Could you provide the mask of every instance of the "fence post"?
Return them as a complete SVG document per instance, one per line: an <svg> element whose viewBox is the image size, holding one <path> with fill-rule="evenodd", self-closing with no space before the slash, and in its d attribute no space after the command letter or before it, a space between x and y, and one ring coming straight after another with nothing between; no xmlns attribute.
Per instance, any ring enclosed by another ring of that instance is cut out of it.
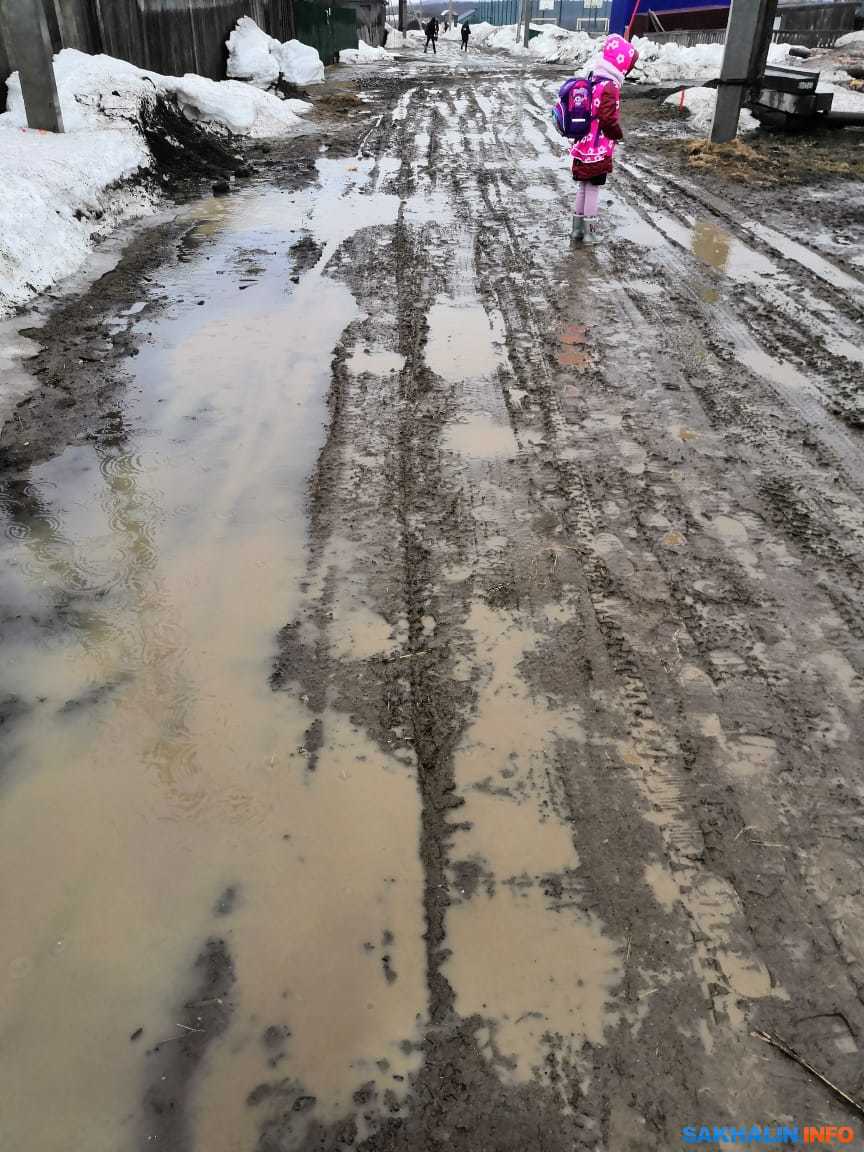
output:
<svg viewBox="0 0 864 1152"><path fill-rule="evenodd" d="M52 45L42 0L3 0L0 10L0 15L11 66L18 70L28 127L62 133L64 129L54 74Z"/></svg>
<svg viewBox="0 0 864 1152"><path fill-rule="evenodd" d="M771 34L771 22L777 6L777 0L732 0L728 21L723 61L711 133L712 143L725 143L736 138L741 105L746 91L764 66Z"/></svg>

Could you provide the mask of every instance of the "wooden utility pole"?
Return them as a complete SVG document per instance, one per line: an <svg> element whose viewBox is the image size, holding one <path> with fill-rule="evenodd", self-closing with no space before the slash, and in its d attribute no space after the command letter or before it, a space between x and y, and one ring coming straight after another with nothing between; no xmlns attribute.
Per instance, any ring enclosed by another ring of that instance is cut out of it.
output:
<svg viewBox="0 0 864 1152"><path fill-rule="evenodd" d="M523 45L527 48L529 43L530 33L531 0L523 0L523 17L524 21L523 38Z"/></svg>
<svg viewBox="0 0 864 1152"><path fill-rule="evenodd" d="M778 0L731 0L723 61L710 140L715 143L725 143L736 138L742 102L746 94L764 68L770 42Z"/></svg>
<svg viewBox="0 0 864 1152"><path fill-rule="evenodd" d="M53 68L53 50L42 0L0 0L0 16L11 66L18 70L28 127L55 132L63 132L63 121Z"/></svg>
<svg viewBox="0 0 864 1152"><path fill-rule="evenodd" d="M407 37L405 16L406 14L406 0L398 0L398 27L402 35L403 45Z"/></svg>

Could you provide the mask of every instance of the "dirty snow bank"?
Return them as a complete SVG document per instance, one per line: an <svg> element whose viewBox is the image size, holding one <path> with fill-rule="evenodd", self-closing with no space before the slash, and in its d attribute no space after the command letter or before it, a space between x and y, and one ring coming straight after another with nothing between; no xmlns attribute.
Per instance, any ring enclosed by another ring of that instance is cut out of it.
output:
<svg viewBox="0 0 864 1152"><path fill-rule="evenodd" d="M65 127L70 132L111 126L133 131L143 101L158 94L175 98L189 121L241 135L256 137L290 134L301 127L300 115L312 109L310 104L300 101L285 101L235 80L217 82L192 74L181 77L171 77L141 69L127 62L104 55L91 56L73 49L65 49L54 59L55 74ZM7 116L18 126L27 126L18 73L8 79Z"/></svg>
<svg viewBox="0 0 864 1152"><path fill-rule="evenodd" d="M275 55L283 77L286 81L301 87L324 82L324 66L317 49L294 39L282 43Z"/></svg>
<svg viewBox="0 0 864 1152"><path fill-rule="evenodd" d="M715 89L700 87L686 89L683 106L688 112L687 126L698 135L708 135L712 126L717 94ZM743 133L753 131L759 127L759 121L746 109L742 109L739 119L738 132ZM681 93L673 93L663 102L668 106L681 107Z"/></svg>
<svg viewBox="0 0 864 1152"><path fill-rule="evenodd" d="M683 96L684 106L689 113L686 125L698 135L707 135L711 128L716 102L716 89L698 87L686 89ZM864 111L864 95L830 83L820 83L818 88L819 92L831 92L834 96L831 108L836 111L849 111L860 112ZM759 121L746 109L742 109L739 120L738 133L746 133L756 130L759 126ZM667 106L680 107L681 94L677 92L669 96L664 102Z"/></svg>
<svg viewBox="0 0 864 1152"><path fill-rule="evenodd" d="M835 43L835 47L846 48L853 48L864 51L864 30L861 30L848 33L838 38Z"/></svg>
<svg viewBox="0 0 864 1152"><path fill-rule="evenodd" d="M831 82L820 81L817 91L821 93L830 92L833 96L831 111L858 112L864 112L864 93L855 91L847 87L839 86Z"/></svg>
<svg viewBox="0 0 864 1152"><path fill-rule="evenodd" d="M92 56L67 48L55 58L55 73L66 133L59 135L28 130L18 73L8 78L8 111L0 116L0 152L4 176L0 184L0 315L81 267L94 243L125 218L151 210L152 201L142 190L130 186L131 179L150 166L152 158L138 124L142 109L156 94L172 97L188 120L217 130L258 137L291 134L303 124L298 114L311 106L299 101L284 101L236 81L214 82L197 76L165 77L106 56Z"/></svg>
<svg viewBox="0 0 864 1152"><path fill-rule="evenodd" d="M475 24L469 21L470 35L470 44L475 47L486 43L489 37L498 30L497 26L482 21ZM453 40L457 42L461 42L461 25L458 22L448 33L442 34L447 39Z"/></svg>
<svg viewBox="0 0 864 1152"><path fill-rule="evenodd" d="M322 83L324 79L324 66L316 49L293 39L283 43L266 34L249 16L241 16L226 43L228 54L227 74L229 78L245 81L257 87L265 89L273 87L281 76L289 83L300 86Z"/></svg>
<svg viewBox="0 0 864 1152"><path fill-rule="evenodd" d="M7 116L0 116L0 153L3 157L3 179L0 183L0 316L82 266L97 239L108 234L121 221L150 211L150 200L142 191L120 186L148 165L151 158L140 134L124 130L106 129L58 135L20 130Z"/></svg>
<svg viewBox="0 0 864 1152"><path fill-rule="evenodd" d="M493 30L483 41L484 46L505 50L513 54L535 59L548 63L566 63L572 65L575 71L582 67L596 51L601 42L582 32L569 31L554 25L531 25L538 34L532 37L526 50L522 42L521 31L514 24Z"/></svg>
<svg viewBox="0 0 864 1152"><path fill-rule="evenodd" d="M472 34L472 43L480 43L487 47L552 63L564 63L572 66L575 72L587 69L600 50L604 37L595 38L582 31L571 31L552 24L535 24L531 28L538 33L530 40L527 50L523 45L516 25L493 28L478 41ZM673 43L660 44L636 36L633 41L641 56L631 75L632 80L648 83L662 83L679 79L698 80L719 77L725 45L709 44L686 47ZM788 58L788 45L772 45L769 51L769 63L780 63Z"/></svg>
<svg viewBox="0 0 864 1152"><path fill-rule="evenodd" d="M361 39L357 49L342 49L339 54L339 63L346 64L365 65L385 63L389 64L395 62L392 56L384 47L372 47Z"/></svg>
<svg viewBox="0 0 864 1152"><path fill-rule="evenodd" d="M699 80L719 77L722 64L724 49L724 44L703 44L686 47L673 43L660 44L641 37L634 37L633 43L641 55L630 76L634 80L652 83L661 83L678 80ZM769 49L768 63L777 64L787 61L789 44L772 44Z"/></svg>

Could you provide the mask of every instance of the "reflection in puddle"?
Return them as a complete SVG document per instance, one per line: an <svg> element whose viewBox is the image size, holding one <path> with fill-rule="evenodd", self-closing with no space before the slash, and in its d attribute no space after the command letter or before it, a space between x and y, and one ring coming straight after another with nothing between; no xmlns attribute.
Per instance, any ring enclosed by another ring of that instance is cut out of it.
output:
<svg viewBox="0 0 864 1152"><path fill-rule="evenodd" d="M802 373L787 361L779 360L758 348L736 349L735 355L737 359L756 374L773 383L799 391L812 388L810 383Z"/></svg>
<svg viewBox="0 0 864 1152"><path fill-rule="evenodd" d="M728 262L730 250L730 238L725 232L714 224L706 220L700 220L695 224L692 234L692 250L695 255L704 262L721 271L725 271Z"/></svg>
<svg viewBox="0 0 864 1152"><path fill-rule="evenodd" d="M861 280L837 267L833 262L767 225L752 221L749 225L755 235L767 243L784 257L789 258L815 274L819 278L859 301L864 300L864 284Z"/></svg>
<svg viewBox="0 0 864 1152"><path fill-rule="evenodd" d="M0 871L16 878L14 899L4 903L0 972L0 1000L4 1094L16 1104L1 1120L9 1148L104 1148L119 1152L136 1147L148 1045L177 1036L176 1007L188 993L192 962L210 934L224 938L237 976L230 1029L211 1050L195 1101L200 1148L253 1147L254 1125L267 1111L246 1107L247 1093L276 1077L300 1080L322 1119L351 1108L352 1093L374 1077L398 1100L425 1010L417 792L410 769L376 749L343 715L324 713L315 772L302 748L314 717L301 697L268 688L275 632L299 611L306 566L306 485L323 438L333 348L359 312L349 289L323 274L328 250L367 216L344 208L364 173L338 181L328 169L328 187L308 213L324 221L325 255L292 291L285 290L285 252L296 240L280 192L257 192L214 207L204 223L212 236L205 255L174 268L159 287L171 299L206 297L207 308L175 309L134 363L139 391L124 410L116 447L76 446L34 473L29 491L0 520L3 599L24 621L50 619L56 602L66 605L62 628L9 633L0 676L0 693L22 701L0 808ZM353 605L343 621L352 649L379 650L387 623ZM237 245L255 250L260 269L248 292L237 291ZM369 195L373 219L395 219L396 200ZM278 1054L261 1039L291 1033ZM231 890L230 910L216 919L221 894Z"/></svg>
<svg viewBox="0 0 864 1152"><path fill-rule="evenodd" d="M508 426L500 423L484 413L470 413L448 427L444 439L444 445L468 458L485 459L510 458L516 455L518 448L512 429Z"/></svg>
<svg viewBox="0 0 864 1152"><path fill-rule="evenodd" d="M586 348L587 338L587 330L585 326L569 323L562 326L559 334L560 344L558 355L558 362L563 367L572 367L581 368L588 367L591 362L591 356Z"/></svg>
<svg viewBox="0 0 864 1152"><path fill-rule="evenodd" d="M346 362L349 371L356 375L367 373L378 376L382 376L401 371L404 366L405 361L403 356L386 350L375 350L367 349L358 349L350 356Z"/></svg>
<svg viewBox="0 0 864 1152"><path fill-rule="evenodd" d="M430 308L428 319L429 333L425 354L429 368L447 382L456 383L491 375L503 361L504 328L502 318L496 314L489 314L473 297L464 301L439 301Z"/></svg>

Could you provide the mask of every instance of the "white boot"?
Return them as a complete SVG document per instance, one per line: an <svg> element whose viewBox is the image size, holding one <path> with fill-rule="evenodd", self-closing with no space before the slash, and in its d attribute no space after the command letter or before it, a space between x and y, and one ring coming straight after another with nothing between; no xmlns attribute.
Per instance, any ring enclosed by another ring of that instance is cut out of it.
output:
<svg viewBox="0 0 864 1152"><path fill-rule="evenodd" d="M596 216L586 217L584 219L582 241L586 244L590 245L597 243L598 223L598 219Z"/></svg>

